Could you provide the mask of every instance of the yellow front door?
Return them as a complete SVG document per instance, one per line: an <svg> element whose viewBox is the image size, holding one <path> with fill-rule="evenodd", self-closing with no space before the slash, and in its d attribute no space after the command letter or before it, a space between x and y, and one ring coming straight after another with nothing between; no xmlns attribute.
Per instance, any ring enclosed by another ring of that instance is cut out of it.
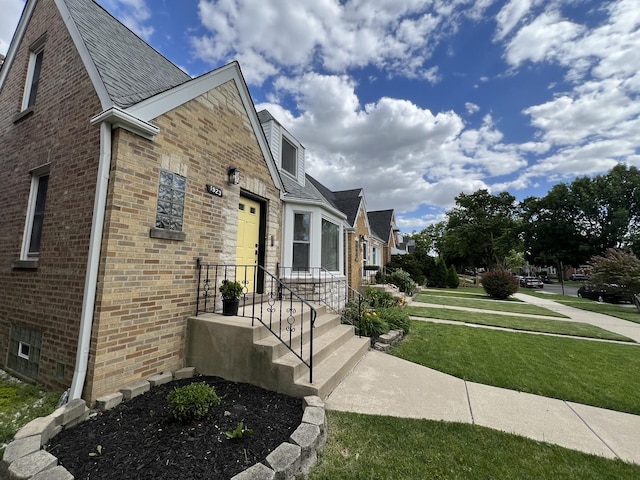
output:
<svg viewBox="0 0 640 480"><path fill-rule="evenodd" d="M238 218L237 251L236 252L236 263L239 267L237 274L237 280L244 284L246 292L253 292L255 288L254 282L256 271L255 267L258 263L259 239L260 215L260 203L241 196L239 203ZM249 266L245 270L244 266Z"/></svg>

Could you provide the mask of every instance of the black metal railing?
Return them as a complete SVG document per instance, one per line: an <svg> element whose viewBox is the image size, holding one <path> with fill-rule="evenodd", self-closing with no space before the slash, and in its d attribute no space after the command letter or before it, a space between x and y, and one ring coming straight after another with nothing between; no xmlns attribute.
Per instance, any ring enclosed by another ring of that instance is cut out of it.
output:
<svg viewBox="0 0 640 480"><path fill-rule="evenodd" d="M310 303L276 277L260 266L252 265L226 265L204 264L197 259L198 279L196 310L196 316L205 313L222 313L222 298L218 288L226 281L237 281L244 287L239 301L238 316L252 318L252 326L257 321L267 328L284 345L309 368L309 382L313 383L313 330L315 325L316 311ZM305 338L309 340L305 348ZM294 333L299 332L299 339Z"/></svg>
<svg viewBox="0 0 640 480"><path fill-rule="evenodd" d="M360 320L362 312L363 296L356 290L349 286L346 278L339 277L322 267L312 267L305 269L300 269L289 267L280 267L278 273L279 279L302 297L309 301L326 306L336 313L341 314L344 322L353 325L360 336ZM357 306L357 319L354 319L355 315L342 315L350 302Z"/></svg>

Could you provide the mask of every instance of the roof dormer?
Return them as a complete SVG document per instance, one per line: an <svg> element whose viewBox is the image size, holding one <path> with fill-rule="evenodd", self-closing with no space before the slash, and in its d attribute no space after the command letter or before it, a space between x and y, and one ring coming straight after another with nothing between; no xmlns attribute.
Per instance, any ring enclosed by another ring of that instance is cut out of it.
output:
<svg viewBox="0 0 640 480"><path fill-rule="evenodd" d="M285 175L292 179L304 187L305 183L305 147L291 134L266 110L262 110L258 114L259 119L268 142L273 157L281 174Z"/></svg>

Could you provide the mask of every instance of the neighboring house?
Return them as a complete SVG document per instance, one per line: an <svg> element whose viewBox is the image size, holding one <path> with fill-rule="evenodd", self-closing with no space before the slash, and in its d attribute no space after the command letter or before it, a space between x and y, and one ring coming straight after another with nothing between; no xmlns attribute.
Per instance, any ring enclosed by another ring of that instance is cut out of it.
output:
<svg viewBox="0 0 640 480"><path fill-rule="evenodd" d="M400 242L400 230L396 224L394 209L390 210L385 210L368 212L369 223L372 230L378 238L382 239L384 243L383 249L380 262L375 264L381 266L381 268L391 261L391 255L407 253L399 248Z"/></svg>
<svg viewBox="0 0 640 480"><path fill-rule="evenodd" d="M55 389L71 388L71 397L93 400L128 383L184 366L186 318L196 310L197 260L211 264L236 263L262 266L273 272L281 261L282 183L238 64L232 63L193 80L91 0L28 0L0 73L0 197L3 207L3 226L0 238L0 354L6 369ZM260 291L260 283L246 288Z"/></svg>

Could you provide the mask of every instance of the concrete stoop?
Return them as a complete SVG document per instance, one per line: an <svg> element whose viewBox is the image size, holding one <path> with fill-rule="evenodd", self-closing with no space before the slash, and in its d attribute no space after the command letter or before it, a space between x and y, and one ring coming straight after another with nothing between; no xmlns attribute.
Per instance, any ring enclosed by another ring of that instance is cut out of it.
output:
<svg viewBox="0 0 640 480"><path fill-rule="evenodd" d="M309 368L266 327L256 321L241 317L226 317L214 314L207 314L189 318L187 327L186 350L186 363L195 367L200 374L216 375L229 380L244 382L297 397L316 396L325 399L360 360L369 347L369 339L356 337L353 326L341 324L340 316L321 307L317 307L317 316L313 330L313 377L309 379ZM310 355L310 327L308 318L301 322L300 316L296 315L291 324L277 322L269 325L272 331L286 335L286 342L308 362Z"/></svg>

